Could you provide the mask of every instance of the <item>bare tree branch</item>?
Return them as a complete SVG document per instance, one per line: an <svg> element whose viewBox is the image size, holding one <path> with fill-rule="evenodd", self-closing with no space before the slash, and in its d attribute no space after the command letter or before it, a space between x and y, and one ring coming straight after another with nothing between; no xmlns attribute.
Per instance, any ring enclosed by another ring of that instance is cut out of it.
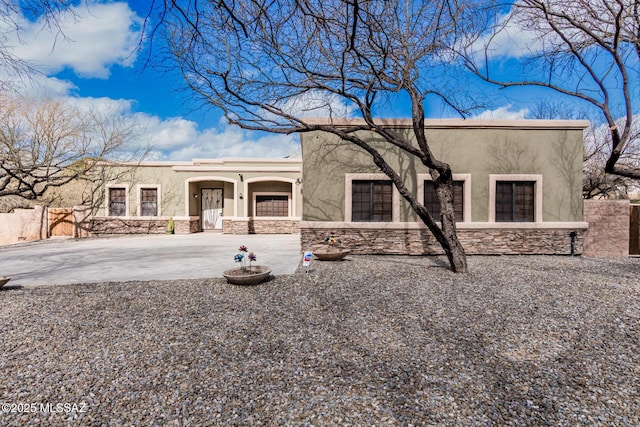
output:
<svg viewBox="0 0 640 427"><path fill-rule="evenodd" d="M55 29L58 35L64 37L60 24L60 20L63 14L73 14L71 6L77 3L72 0L0 0L0 70L9 75L24 79L39 72L32 65L17 56L13 52L13 43L20 38L22 30L20 22L23 17L31 21L38 21L46 28ZM7 80L0 80L0 90L8 89Z"/></svg>
<svg viewBox="0 0 640 427"><path fill-rule="evenodd" d="M638 2L633 0L580 0L569 2L558 0L523 0L513 4L508 19L501 21L501 15L496 12L493 30L483 38L469 40L462 54L469 69L484 80L504 88L519 86L539 86L583 101L597 108L610 130L608 156L604 165L604 172L634 179L640 179L640 168L626 161L627 157L635 155L634 133L635 116L640 108L633 95L640 87L640 77L637 65L640 58L640 20ZM493 49L501 35L514 28L532 37L533 45L530 51L519 58L523 66L520 76L498 77L492 68L495 63Z"/></svg>

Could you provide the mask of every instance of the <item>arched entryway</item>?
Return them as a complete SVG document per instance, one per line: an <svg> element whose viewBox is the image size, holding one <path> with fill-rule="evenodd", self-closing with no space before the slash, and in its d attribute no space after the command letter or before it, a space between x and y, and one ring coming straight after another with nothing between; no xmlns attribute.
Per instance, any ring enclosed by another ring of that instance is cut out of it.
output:
<svg viewBox="0 0 640 427"><path fill-rule="evenodd" d="M245 192L247 196L244 201L244 209L248 217L248 229L249 233L264 234L289 233L296 232L300 220L297 205L296 180L277 177L260 177L245 180Z"/></svg>
<svg viewBox="0 0 640 427"><path fill-rule="evenodd" d="M237 180L227 178L218 176L204 176L187 179L185 183L186 194L185 199L186 215L192 217L197 215L200 219L200 230L205 231L223 231L223 217L237 217L238 204L236 196L237 192Z"/></svg>

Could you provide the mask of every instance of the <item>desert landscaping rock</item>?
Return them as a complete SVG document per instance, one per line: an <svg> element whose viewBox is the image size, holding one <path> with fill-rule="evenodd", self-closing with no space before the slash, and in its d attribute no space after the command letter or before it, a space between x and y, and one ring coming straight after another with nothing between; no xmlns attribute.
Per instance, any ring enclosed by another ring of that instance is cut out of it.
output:
<svg viewBox="0 0 640 427"><path fill-rule="evenodd" d="M470 274L452 274L441 257L351 256L340 262L312 262L309 274L302 267L292 276L277 276L256 287L229 286L224 279L134 282L4 289L0 292L2 311L0 402L2 402L1 425L228 425L389 426L430 425L640 425L640 259L604 260L563 257L470 257ZM79 404L76 411L10 412L11 406L34 404Z"/></svg>

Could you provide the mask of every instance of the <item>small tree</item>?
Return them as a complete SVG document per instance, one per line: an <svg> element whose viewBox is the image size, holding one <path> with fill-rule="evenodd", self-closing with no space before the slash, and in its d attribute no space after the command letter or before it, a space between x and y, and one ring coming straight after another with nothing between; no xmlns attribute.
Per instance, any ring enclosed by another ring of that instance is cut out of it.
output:
<svg viewBox="0 0 640 427"><path fill-rule="evenodd" d="M0 143L0 196L18 196L24 199L35 200L43 197L49 191L77 180L101 180L102 169L101 165L110 160L127 160L141 156L137 151L129 152L126 145L136 133L136 127L116 111L99 111L95 109L80 109L67 101L51 99L35 100L6 93L0 95Z"/></svg>
<svg viewBox="0 0 640 427"><path fill-rule="evenodd" d="M377 167L389 177L403 197L427 226L447 254L452 270L462 272L467 270L465 252L456 235L452 191L452 172L450 166L435 157L430 148L424 126L425 104L430 97L438 98L462 114L464 109L455 100L464 90L447 91L447 83L451 83L444 71L449 62L449 46L455 45L459 32L473 27L462 22L463 9L456 1L427 1L275 0L271 2L226 0L221 2L190 3L180 7L176 1L163 16L168 24L168 43L189 87L205 100L221 109L229 122L245 129L286 134L319 131L331 133L367 152ZM406 186L399 171L393 169L381 153L363 136L363 130L374 134L377 138L415 158L429 169L441 207L439 225ZM394 129L378 125L375 118L391 99L403 99L409 107L415 145ZM340 126L345 108L363 119L358 125ZM321 114L329 116L329 120L321 122L307 119Z"/></svg>

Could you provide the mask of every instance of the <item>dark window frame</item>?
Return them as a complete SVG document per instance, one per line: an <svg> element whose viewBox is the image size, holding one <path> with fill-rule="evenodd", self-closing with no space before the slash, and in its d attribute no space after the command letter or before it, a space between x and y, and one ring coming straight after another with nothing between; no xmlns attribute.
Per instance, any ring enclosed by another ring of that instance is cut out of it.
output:
<svg viewBox="0 0 640 427"><path fill-rule="evenodd" d="M256 217L289 217L290 194L256 194L254 199L255 209L254 209Z"/></svg>
<svg viewBox="0 0 640 427"><path fill-rule="evenodd" d="M158 216L158 208L159 192L157 187L141 187L139 196L140 198L140 216L147 217L153 217ZM155 194L155 197L153 199L149 199L148 194ZM151 212L153 214L147 214Z"/></svg>
<svg viewBox="0 0 640 427"><path fill-rule="evenodd" d="M494 209L496 222L536 222L536 194L537 190L536 181L519 181L501 180L496 182L495 187L495 204Z"/></svg>
<svg viewBox="0 0 640 427"><path fill-rule="evenodd" d="M108 216L127 216L127 191L126 187L121 187L115 186L108 188Z"/></svg>
<svg viewBox="0 0 640 427"><path fill-rule="evenodd" d="M368 179L355 179L351 181L351 208L351 222L393 222L393 184L390 180Z"/></svg>

